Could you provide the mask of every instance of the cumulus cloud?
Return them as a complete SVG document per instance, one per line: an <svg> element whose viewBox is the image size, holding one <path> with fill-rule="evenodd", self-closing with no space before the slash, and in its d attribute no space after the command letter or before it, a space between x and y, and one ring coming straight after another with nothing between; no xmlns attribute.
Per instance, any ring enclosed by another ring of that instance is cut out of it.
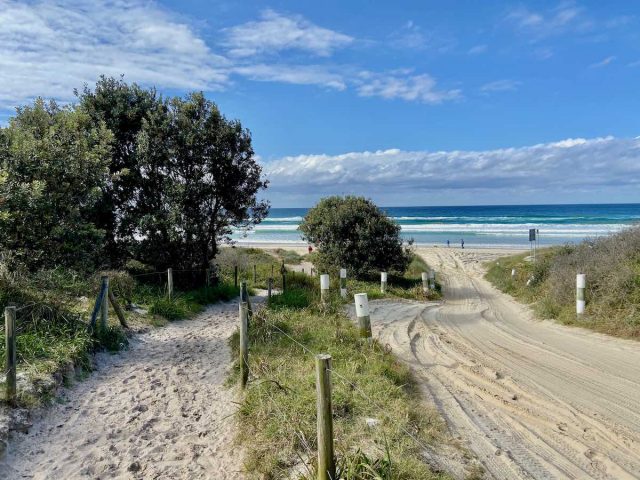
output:
<svg viewBox="0 0 640 480"><path fill-rule="evenodd" d="M322 56L329 56L336 49L350 44L354 39L348 35L315 25L300 15L285 15L269 9L263 12L260 20L252 21L226 29L227 38L224 43L232 56L244 57L251 56L261 53L277 52L285 50L300 50Z"/></svg>
<svg viewBox="0 0 640 480"><path fill-rule="evenodd" d="M461 98L461 91L457 89L438 89L434 78L428 74L413 75L408 72L397 71L384 74L363 71L356 80L358 94L365 97L376 96L388 99L398 98L409 101L416 101L428 104L439 104L445 101Z"/></svg>
<svg viewBox="0 0 640 480"><path fill-rule="evenodd" d="M171 88L216 90L228 83L228 62L222 56L216 55L189 25L180 21L152 3L140 0L99 0L88 2L77 0L46 0L34 1L0 0L0 109L9 108L38 96L49 97L64 101L70 100L74 88L93 82L102 74L117 76L125 72L128 80Z"/></svg>
<svg viewBox="0 0 640 480"><path fill-rule="evenodd" d="M339 155L302 155L282 158L265 164L265 170L271 182L270 190L274 193L327 195L349 193L369 196L383 192L388 196L397 194L406 198L414 194L430 192L475 192L486 191L507 193L518 190L549 193L553 191L570 192L585 189L594 192L601 188L639 188L640 184L640 138L628 139L606 137L589 139L568 139L556 142L517 148L509 148L481 151L405 151L396 149L347 153Z"/></svg>

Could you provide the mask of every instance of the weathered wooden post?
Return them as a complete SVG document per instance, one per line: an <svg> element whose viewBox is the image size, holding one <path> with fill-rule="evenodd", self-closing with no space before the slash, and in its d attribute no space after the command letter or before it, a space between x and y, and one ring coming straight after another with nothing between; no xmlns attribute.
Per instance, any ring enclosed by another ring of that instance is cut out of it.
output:
<svg viewBox="0 0 640 480"><path fill-rule="evenodd" d="M386 293L387 287L387 279L388 277L387 272L381 272L381 291L383 294Z"/></svg>
<svg viewBox="0 0 640 480"><path fill-rule="evenodd" d="M320 354L316 356L316 379L317 401L317 429L318 451L318 480L336 480L336 471L333 444L333 431L332 410L331 387L331 356L327 354Z"/></svg>
<svg viewBox="0 0 640 480"><path fill-rule="evenodd" d="M249 374L248 359L248 306L247 302L243 302L241 301L239 305L240 335L240 358L241 386L244 389L247 383Z"/></svg>
<svg viewBox="0 0 640 480"><path fill-rule="evenodd" d="M109 276L102 276L102 288L104 292L104 295L102 300L101 309L100 326L103 331L107 329L108 321L108 315L109 303L108 299L109 291Z"/></svg>
<svg viewBox="0 0 640 480"><path fill-rule="evenodd" d="M434 270L430 270L429 273L429 281L430 287L431 289L435 289L435 272Z"/></svg>
<svg viewBox="0 0 640 480"><path fill-rule="evenodd" d="M271 268L271 278L275 277L274 276L274 266L272 263Z"/></svg>
<svg viewBox="0 0 640 480"><path fill-rule="evenodd" d="M241 281L240 284L240 302L248 302L247 293L247 282L245 281Z"/></svg>
<svg viewBox="0 0 640 480"><path fill-rule="evenodd" d="M238 267L236 264L234 267L234 287L237 288L238 286Z"/></svg>
<svg viewBox="0 0 640 480"><path fill-rule="evenodd" d="M422 272L421 274L423 293L426 294L427 294L429 290L428 275L428 273L426 272Z"/></svg>
<svg viewBox="0 0 640 480"><path fill-rule="evenodd" d="M372 341L372 334L370 317L368 301L368 297L366 293L354 294L356 313L360 337Z"/></svg>
<svg viewBox="0 0 640 480"><path fill-rule="evenodd" d="M257 267L254 263L253 268L253 279L254 285L257 281Z"/></svg>
<svg viewBox="0 0 640 480"><path fill-rule="evenodd" d="M286 290L286 269L285 264L283 259L281 268L282 282L282 292L283 294Z"/></svg>
<svg viewBox="0 0 640 480"><path fill-rule="evenodd" d="M172 268L168 268L167 271L167 292L170 299L173 295L174 286L173 279L173 273Z"/></svg>
<svg viewBox="0 0 640 480"><path fill-rule="evenodd" d="M272 294L273 280L274 279L270 277L268 280L268 298L270 301Z"/></svg>
<svg viewBox="0 0 640 480"><path fill-rule="evenodd" d="M210 285L210 273L211 273L209 268L207 268L205 272L206 277L205 282L207 287L211 286Z"/></svg>
<svg viewBox="0 0 640 480"><path fill-rule="evenodd" d="M5 333L6 369L6 401L11 405L15 405L16 399L16 341L15 331L16 315L16 306L10 306L5 308L4 312L5 320Z"/></svg>
<svg viewBox="0 0 640 480"><path fill-rule="evenodd" d="M327 302L329 294L330 279L328 274L321 274L320 277L321 299L322 304L325 305Z"/></svg>
<svg viewBox="0 0 640 480"><path fill-rule="evenodd" d="M340 293L342 298L346 298L347 296L347 284L346 286L347 271L345 268L341 268L340 271Z"/></svg>
<svg viewBox="0 0 640 480"><path fill-rule="evenodd" d="M577 315L581 315L584 313L586 302L585 296L586 282L586 274L577 274L576 279L576 311Z"/></svg>

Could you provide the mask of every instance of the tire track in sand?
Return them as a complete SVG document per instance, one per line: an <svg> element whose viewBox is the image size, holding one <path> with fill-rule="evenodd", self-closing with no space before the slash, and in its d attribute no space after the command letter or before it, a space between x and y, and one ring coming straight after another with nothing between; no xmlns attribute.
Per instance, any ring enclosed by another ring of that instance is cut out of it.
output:
<svg viewBox="0 0 640 480"><path fill-rule="evenodd" d="M223 386L231 360L227 342L237 325L237 304L215 304L193 319L173 323L133 338L129 350L114 355L100 354L97 359L98 367L86 380L63 392L62 403L45 410L27 435L14 433L3 462L0 466L0 478L67 479L85 478L100 479L149 479L160 478L183 479L242 479L242 452L233 444L234 430L234 392Z"/></svg>
<svg viewBox="0 0 640 480"><path fill-rule="evenodd" d="M376 301L371 303L373 331L383 344L388 343L399 357L410 364L446 420L453 435L475 453L490 477L500 479L640 479L640 344L533 318L529 309L493 288L483 279L481 262L495 258L496 254L433 248L418 250L429 264L437 267L443 286L445 300L441 303L424 303L405 301Z"/></svg>

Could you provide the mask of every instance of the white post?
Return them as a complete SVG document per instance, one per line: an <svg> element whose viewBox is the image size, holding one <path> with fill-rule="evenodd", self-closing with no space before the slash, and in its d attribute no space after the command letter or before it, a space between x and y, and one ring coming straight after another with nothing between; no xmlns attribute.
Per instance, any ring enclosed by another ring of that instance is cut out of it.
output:
<svg viewBox="0 0 640 480"><path fill-rule="evenodd" d="M434 270L430 270L429 273L429 279L430 287L431 289L435 289L435 272Z"/></svg>
<svg viewBox="0 0 640 480"><path fill-rule="evenodd" d="M173 294L173 281L172 268L168 268L167 271L167 291L169 298L171 298Z"/></svg>
<svg viewBox="0 0 640 480"><path fill-rule="evenodd" d="M386 293L387 287L387 272L381 272L381 291L382 293Z"/></svg>
<svg viewBox="0 0 640 480"><path fill-rule="evenodd" d="M514 268L512 268L511 273L511 277L512 279L515 278L516 273L516 269Z"/></svg>
<svg viewBox="0 0 640 480"><path fill-rule="evenodd" d="M341 268L340 271L340 293L342 298L346 298L347 294L346 281L347 275L347 271L345 268Z"/></svg>
<svg viewBox="0 0 640 480"><path fill-rule="evenodd" d="M583 315L585 308L585 298L586 278L586 274L577 274L576 279L576 311L577 315Z"/></svg>
<svg viewBox="0 0 640 480"><path fill-rule="evenodd" d="M355 306L356 310L356 315L358 322L360 337L368 339L370 341L372 337L368 297L366 293L360 293L354 295Z"/></svg>
<svg viewBox="0 0 640 480"><path fill-rule="evenodd" d="M327 274L321 274L320 278L321 296L321 300L323 304L325 304L327 300L328 296L330 281L329 275Z"/></svg>
<svg viewBox="0 0 640 480"><path fill-rule="evenodd" d="M429 289L428 274L427 272L422 272L421 274L423 291L425 294L428 293Z"/></svg>

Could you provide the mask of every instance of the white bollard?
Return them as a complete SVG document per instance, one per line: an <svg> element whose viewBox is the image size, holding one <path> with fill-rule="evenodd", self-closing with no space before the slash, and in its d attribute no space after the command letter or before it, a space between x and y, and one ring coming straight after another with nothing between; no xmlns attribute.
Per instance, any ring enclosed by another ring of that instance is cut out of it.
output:
<svg viewBox="0 0 640 480"><path fill-rule="evenodd" d="M387 287L387 272L381 272L381 291L382 293L386 293Z"/></svg>
<svg viewBox="0 0 640 480"><path fill-rule="evenodd" d="M345 268L341 268L340 271L340 290L341 296L342 298L346 298L347 294L346 281L347 275L347 271Z"/></svg>
<svg viewBox="0 0 640 480"><path fill-rule="evenodd" d="M430 287L431 289L435 289L435 272L434 270L430 270L429 273L429 279Z"/></svg>
<svg viewBox="0 0 640 480"><path fill-rule="evenodd" d="M423 291L425 294L428 293L429 289L428 274L427 272L422 272L421 277L422 281Z"/></svg>
<svg viewBox="0 0 640 480"><path fill-rule="evenodd" d="M514 278L515 278L516 273L516 269L514 268L512 268L511 273L512 280Z"/></svg>
<svg viewBox="0 0 640 480"><path fill-rule="evenodd" d="M322 274L320 277L321 296L321 300L323 304L326 303L328 296L330 281L329 275L327 274Z"/></svg>
<svg viewBox="0 0 640 480"><path fill-rule="evenodd" d="M583 315L585 308L585 298L586 278L586 274L577 274L576 279L576 311L577 315Z"/></svg>
<svg viewBox="0 0 640 480"><path fill-rule="evenodd" d="M355 306L356 310L356 315L358 322L360 337L370 340L372 339L370 316L367 293L360 293L354 295Z"/></svg>

